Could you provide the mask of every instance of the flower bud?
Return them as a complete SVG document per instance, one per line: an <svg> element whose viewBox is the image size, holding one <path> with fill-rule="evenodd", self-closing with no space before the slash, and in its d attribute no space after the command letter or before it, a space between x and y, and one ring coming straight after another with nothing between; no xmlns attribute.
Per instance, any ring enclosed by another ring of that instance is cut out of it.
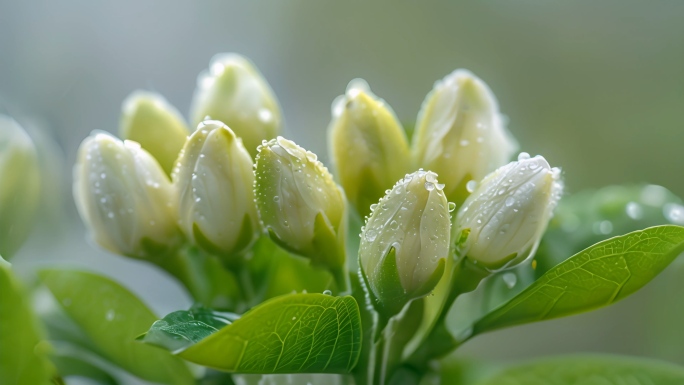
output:
<svg viewBox="0 0 684 385"><path fill-rule="evenodd" d="M255 191L257 205L262 222L272 239L285 248L297 254L310 258L312 265L328 268L332 271L338 271L345 266L345 240L344 233L346 225L345 198L340 188L334 182L329 172L312 152L307 151L289 140L279 137L260 146L256 162L256 182Z"/></svg>
<svg viewBox="0 0 684 385"><path fill-rule="evenodd" d="M175 248L179 240L173 204L173 191L170 181L156 160L135 141L122 141L105 132L94 132L91 136L85 139L80 146L77 163L74 169L74 195L76 206L92 237L99 245L113 252L136 258L145 258L156 257Z"/></svg>
<svg viewBox="0 0 684 385"><path fill-rule="evenodd" d="M230 259L250 246L260 232L253 190L254 178L252 158L230 128L218 121L204 121L189 138L182 151L173 174L173 179L179 211L180 225L186 236L205 250Z"/></svg>
<svg viewBox="0 0 684 385"><path fill-rule="evenodd" d="M527 153L521 153L518 160L501 167L487 176L468 198L458 212L454 235L460 234L463 230L470 231L460 253L490 269L506 268L523 261L533 255L552 215L554 209L562 193L562 183L560 179L560 169L550 167L547 161L541 156L530 158Z"/></svg>
<svg viewBox="0 0 684 385"><path fill-rule="evenodd" d="M410 169L410 157L408 143L405 132L394 113L385 102L372 94L366 82L356 78L349 83L346 93L334 100L332 110L332 120L329 126L329 147L336 173L348 199L362 217L370 213L370 205L375 203L384 195L384 191L389 188Z"/></svg>
<svg viewBox="0 0 684 385"><path fill-rule="evenodd" d="M209 70L200 74L191 109L191 120L196 125L207 118L221 121L228 125L242 141L249 153L254 157L257 152L256 148L261 142L275 137L281 129L281 112L273 91L261 74L249 60L239 55L230 53L217 55L212 59Z"/></svg>
<svg viewBox="0 0 684 385"><path fill-rule="evenodd" d="M120 134L122 138L138 142L148 152L155 157L166 173L170 175L176 160L189 132L182 115L160 95L152 92L140 91L135 91L125 99L122 105L122 113L120 121Z"/></svg>
<svg viewBox="0 0 684 385"><path fill-rule="evenodd" d="M421 170L404 176L373 208L362 232L359 253L359 262L376 306L387 311L390 316L398 313L409 300L424 296L432 291L444 272L445 262L449 252L450 226L449 205L443 192L444 185L439 183L435 173Z"/></svg>
<svg viewBox="0 0 684 385"><path fill-rule="evenodd" d="M34 143L29 136L19 125L15 120L0 114L0 255L9 259L17 250L25 240L31 229L36 211L39 205L41 180L38 156Z"/></svg>
<svg viewBox="0 0 684 385"><path fill-rule="evenodd" d="M518 147L516 142L506 128L494 95L485 83L467 70L456 70L437 83L424 101L419 115L413 142L412 153L417 165L437 172L445 186L445 193L450 201L460 203L469 195L465 185L471 180L480 181L484 176L508 162Z"/></svg>

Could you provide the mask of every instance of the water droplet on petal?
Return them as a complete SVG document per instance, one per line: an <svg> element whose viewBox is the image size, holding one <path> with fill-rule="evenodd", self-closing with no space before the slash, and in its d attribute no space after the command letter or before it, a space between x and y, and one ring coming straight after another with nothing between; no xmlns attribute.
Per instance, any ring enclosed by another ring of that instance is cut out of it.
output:
<svg viewBox="0 0 684 385"><path fill-rule="evenodd" d="M521 152L518 156L518 161L521 161L526 160L530 158L530 154L526 152Z"/></svg>
<svg viewBox="0 0 684 385"><path fill-rule="evenodd" d="M511 289L515 286L517 282L517 278L516 274L511 272L508 272L503 274L502 278L504 282L509 289Z"/></svg>
<svg viewBox="0 0 684 385"><path fill-rule="evenodd" d="M466 183L466 190L470 193L474 192L477 186L477 182L475 180L471 180Z"/></svg>

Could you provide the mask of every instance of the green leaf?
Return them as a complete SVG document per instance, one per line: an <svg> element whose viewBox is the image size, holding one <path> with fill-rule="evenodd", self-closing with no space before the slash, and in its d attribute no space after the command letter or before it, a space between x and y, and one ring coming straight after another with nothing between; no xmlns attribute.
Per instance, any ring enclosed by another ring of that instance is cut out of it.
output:
<svg viewBox="0 0 684 385"><path fill-rule="evenodd" d="M41 334L34 316L31 312L29 304L23 293L8 264L0 258L0 384L32 385L39 384L47 384L50 377L48 363L45 357L45 349L41 349Z"/></svg>
<svg viewBox="0 0 684 385"><path fill-rule="evenodd" d="M634 232L600 242L575 255L553 268L508 302L488 314L474 324L473 335L492 330L514 325L556 318L594 309L611 304L629 295L642 287L658 274L684 250L684 227L665 225Z"/></svg>
<svg viewBox="0 0 684 385"><path fill-rule="evenodd" d="M194 384L193 376L184 362L164 351L136 342L135 338L146 330L157 318L138 298L121 286L108 278L91 273L70 270L51 269L40 272L41 280L52 293L62 308L79 327L103 356L122 368L145 380L167 384Z"/></svg>
<svg viewBox="0 0 684 385"><path fill-rule="evenodd" d="M684 383L684 367L654 360L601 355L581 355L540 360L507 369L491 378L477 384L480 385L550 385L597 385L612 384L649 385L653 384L664 385L678 385Z"/></svg>
<svg viewBox="0 0 684 385"><path fill-rule="evenodd" d="M223 316L222 313L213 313L207 309L195 309L193 310L172 312L160 320L154 322L148 332L137 338L139 340L148 344L164 348L172 352L178 352L185 349L217 331L223 327L233 322L237 318Z"/></svg>
<svg viewBox="0 0 684 385"><path fill-rule="evenodd" d="M292 294L272 299L254 308L230 325L225 327L182 352L178 356L198 364L223 371L241 373L346 373L353 369L359 357L361 342L360 316L358 306L353 297L334 297L322 294Z"/></svg>

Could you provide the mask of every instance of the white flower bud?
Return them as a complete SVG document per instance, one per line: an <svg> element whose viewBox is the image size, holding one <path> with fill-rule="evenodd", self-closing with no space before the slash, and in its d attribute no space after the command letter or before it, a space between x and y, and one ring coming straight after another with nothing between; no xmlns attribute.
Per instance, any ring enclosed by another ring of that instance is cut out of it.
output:
<svg viewBox="0 0 684 385"><path fill-rule="evenodd" d="M349 83L346 93L334 100L332 108L332 120L329 126L329 147L336 173L349 201L363 217L370 213L370 205L376 203L394 183L410 170L410 154L406 135L395 114L384 101L372 94L367 83L359 78Z"/></svg>
<svg viewBox="0 0 684 385"><path fill-rule="evenodd" d="M459 235L463 231L469 229L469 233L460 253L490 269L497 269L514 265L533 255L536 249L562 193L562 183L560 179L560 169L550 167L547 161L541 156L530 158L527 153L521 153L518 160L501 167L486 177L458 211L454 235Z"/></svg>
<svg viewBox="0 0 684 385"><path fill-rule="evenodd" d="M76 206L92 237L99 245L113 252L136 258L154 258L172 250L178 245L180 235L177 228L171 183L157 161L135 141L122 141L105 132L95 132L84 140L79 149L78 159L74 169L74 195Z"/></svg>
<svg viewBox="0 0 684 385"><path fill-rule="evenodd" d="M0 114L0 255L9 259L17 250L25 240L31 229L40 198L41 177L37 152L33 142L29 136L19 125L15 120Z"/></svg>
<svg viewBox="0 0 684 385"><path fill-rule="evenodd" d="M181 149L189 133L187 126L181 114L160 95L156 93L138 90L134 92L126 98L122 105L122 113L120 121L120 134L122 138L140 143L143 148L156 158L166 173L170 174Z"/></svg>
<svg viewBox="0 0 684 385"><path fill-rule="evenodd" d="M196 244L208 251L229 259L240 253L251 245L260 232L253 190L254 178L252 158L242 144L241 140L224 124L218 121L204 121L190 137L184 146L173 174L173 180L178 204L180 224L186 236Z"/></svg>
<svg viewBox="0 0 684 385"><path fill-rule="evenodd" d="M345 198L340 188L334 182L329 172L312 152L307 151L289 140L279 137L260 146L256 162L256 182L255 191L258 210L264 226L275 241L290 251L310 258L313 265L323 266L332 270L342 269L345 263L345 247L344 233L346 225Z"/></svg>
<svg viewBox="0 0 684 385"><path fill-rule="evenodd" d="M479 181L486 175L509 161L518 147L517 143L506 128L495 97L487 85L480 79L467 70L456 70L437 83L424 101L419 115L414 136L412 152L417 165L437 172L446 186L445 193L450 201L460 203L467 197L466 184L471 180Z"/></svg>
<svg viewBox="0 0 684 385"><path fill-rule="evenodd" d="M209 70L200 74L191 109L191 122L196 125L207 118L221 121L228 125L242 141L249 153L254 157L257 152L256 147L264 140L272 139L280 132L282 124L281 111L273 91L261 74L249 60L237 54L230 53L216 55L211 61Z"/></svg>
<svg viewBox="0 0 684 385"><path fill-rule="evenodd" d="M449 205L443 192L444 185L439 183L435 173L421 170L404 176L374 207L362 232L359 254L359 261L372 295L376 300L377 305L395 314L410 300L424 296L432 291L444 272L445 262L449 252L450 224Z"/></svg>

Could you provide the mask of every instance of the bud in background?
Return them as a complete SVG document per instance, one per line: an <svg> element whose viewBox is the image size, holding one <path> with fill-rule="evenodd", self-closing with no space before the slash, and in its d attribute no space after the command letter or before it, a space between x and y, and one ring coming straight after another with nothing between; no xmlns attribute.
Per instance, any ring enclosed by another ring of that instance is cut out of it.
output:
<svg viewBox="0 0 684 385"><path fill-rule="evenodd" d="M41 177L37 152L33 142L29 136L19 125L15 120L0 114L0 255L8 259L17 251L30 232L36 212L40 202Z"/></svg>
<svg viewBox="0 0 684 385"><path fill-rule="evenodd" d="M209 70L200 74L191 109L191 122L195 125L208 118L221 121L228 125L242 141L249 153L254 157L257 152L256 148L261 142L275 137L281 131L281 112L274 93L264 78L250 61L239 55L230 53L216 55L211 61Z"/></svg>
<svg viewBox="0 0 684 385"><path fill-rule="evenodd" d="M236 262L235 257L251 245L260 232L253 190L254 176L252 159L239 138L224 123L217 121L203 121L189 138L184 147L178 160L178 165L173 174L173 179L179 211L180 225L186 236L199 246L207 251L220 256L227 262Z"/></svg>
<svg viewBox="0 0 684 385"><path fill-rule="evenodd" d="M377 309L388 317L398 314L407 302L426 295L432 291L444 272L446 259L449 253L450 223L449 204L443 192L444 185L439 183L435 173L421 170L404 176L373 208L362 232L359 253L359 262Z"/></svg>
<svg viewBox="0 0 684 385"><path fill-rule="evenodd" d="M486 175L509 161L518 147L516 142L505 127L496 99L487 85L481 80L467 70L456 70L437 83L424 101L418 118L412 151L414 159L418 166L437 172L446 186L444 191L449 200L460 204L469 195L465 185L471 180L479 181Z"/></svg>
<svg viewBox="0 0 684 385"><path fill-rule="evenodd" d="M344 196L340 188L334 182L331 175L314 154L300 147L290 140L279 137L260 146L256 162L256 181L255 192L257 205L262 222L272 239L285 248L295 253L310 258L312 265L326 268L334 274L338 284L346 286L346 258L345 253L346 205Z"/></svg>
<svg viewBox="0 0 684 385"><path fill-rule="evenodd" d="M547 161L541 156L530 158L527 153L521 153L517 161L511 162L488 175L468 198L458 212L453 235L457 236L463 231L469 229L469 234L466 239L460 254L490 269L498 269L508 267L523 261L533 255L552 215L554 209L562 193L562 183L560 179L560 169L550 167Z"/></svg>
<svg viewBox="0 0 684 385"><path fill-rule="evenodd" d="M329 147L336 173L350 202L362 217L370 213L370 205L376 203L394 183L410 170L410 159L408 143L405 132L394 113L385 102L372 94L367 83L361 79L355 79L349 83L346 93L335 100L332 107L332 120L329 126Z"/></svg>
<svg viewBox="0 0 684 385"><path fill-rule="evenodd" d="M157 161L137 143L132 141L122 141L105 132L94 132L91 136L85 139L80 146L77 163L74 169L74 195L77 208L93 239L102 247L116 253L136 258L147 258L154 257L173 250L179 241L171 183Z"/></svg>
<svg viewBox="0 0 684 385"><path fill-rule="evenodd" d="M156 93L137 90L129 95L122 104L122 113L120 121L120 134L122 138L138 142L147 151L155 157L166 173L170 175L176 160L189 132L185 122L180 113L160 95Z"/></svg>

